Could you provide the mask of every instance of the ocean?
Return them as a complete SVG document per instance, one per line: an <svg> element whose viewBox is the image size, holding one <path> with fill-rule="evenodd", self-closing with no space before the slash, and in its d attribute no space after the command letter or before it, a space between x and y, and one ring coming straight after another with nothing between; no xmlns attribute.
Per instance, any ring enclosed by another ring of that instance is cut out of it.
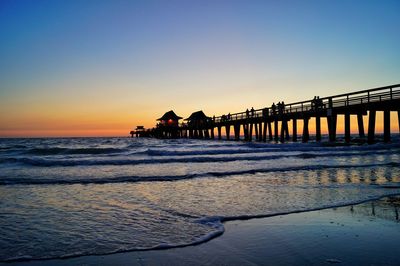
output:
<svg viewBox="0 0 400 266"><path fill-rule="evenodd" d="M70 138L0 139L0 261L63 258L85 255L106 254L127 251L161 249L199 244L221 235L224 231L223 221L272 216L354 204L386 196L400 194L400 145L399 136L394 136L391 144L378 143L373 145L332 146L325 143L251 143L230 141L178 139L166 140L139 138Z"/></svg>

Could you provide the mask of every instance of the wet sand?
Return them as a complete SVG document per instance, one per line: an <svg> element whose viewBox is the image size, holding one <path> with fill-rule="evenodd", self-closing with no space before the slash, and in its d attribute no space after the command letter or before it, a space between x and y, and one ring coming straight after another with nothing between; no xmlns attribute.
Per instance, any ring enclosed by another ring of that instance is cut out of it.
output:
<svg viewBox="0 0 400 266"><path fill-rule="evenodd" d="M400 223L399 219L400 205L400 197L390 197L357 205L265 218L225 222L225 233L221 236L199 245L172 249L121 253L101 256L88 256L59 260L33 261L10 263L17 265L330 265L334 264L345 265L400 265Z"/></svg>

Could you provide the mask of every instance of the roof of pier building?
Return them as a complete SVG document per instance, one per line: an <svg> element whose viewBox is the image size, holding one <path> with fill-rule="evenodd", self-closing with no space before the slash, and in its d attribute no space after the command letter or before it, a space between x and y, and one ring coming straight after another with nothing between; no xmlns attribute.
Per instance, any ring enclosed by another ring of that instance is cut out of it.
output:
<svg viewBox="0 0 400 266"><path fill-rule="evenodd" d="M183 118L181 117L176 115L173 110L169 110L171 111L166 112L163 116L156 120L159 121L167 121L171 120L173 121L177 121Z"/></svg>
<svg viewBox="0 0 400 266"><path fill-rule="evenodd" d="M205 121L212 118L209 118L211 117L206 116L202 110L195 112L193 112L188 118L184 119L191 122L194 121Z"/></svg>

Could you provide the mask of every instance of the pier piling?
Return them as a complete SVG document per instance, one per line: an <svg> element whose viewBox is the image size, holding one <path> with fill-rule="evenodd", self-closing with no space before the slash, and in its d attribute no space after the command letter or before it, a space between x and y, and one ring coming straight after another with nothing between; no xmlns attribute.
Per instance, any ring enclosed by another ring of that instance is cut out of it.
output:
<svg viewBox="0 0 400 266"><path fill-rule="evenodd" d="M359 133L359 137L361 138L365 138L364 125L363 121L363 117L362 114L358 113L357 116L358 125Z"/></svg>
<svg viewBox="0 0 400 266"><path fill-rule="evenodd" d="M384 113L384 142L390 142L391 138L390 127L390 110L385 110Z"/></svg>
<svg viewBox="0 0 400 266"><path fill-rule="evenodd" d="M321 122L319 114L317 114L315 118L316 126L316 140L317 142L321 141Z"/></svg>
<svg viewBox="0 0 400 266"><path fill-rule="evenodd" d="M229 140L230 140L230 125L226 125L225 127L226 133L226 139Z"/></svg>
<svg viewBox="0 0 400 266"><path fill-rule="evenodd" d="M374 110L370 110L369 113L368 134L368 143L370 144L374 143L375 137L375 129L376 111Z"/></svg>
<svg viewBox="0 0 400 266"><path fill-rule="evenodd" d="M303 129L302 142L308 142L309 140L309 130L308 126L309 122L309 118L308 117L304 117L303 120Z"/></svg>
<svg viewBox="0 0 400 266"><path fill-rule="evenodd" d="M345 119L345 141L346 143L350 143L351 138L350 135L351 130L350 127L350 113L348 112L346 112L344 117Z"/></svg>
<svg viewBox="0 0 400 266"><path fill-rule="evenodd" d="M331 142L335 142L336 140L336 134L337 120L337 116L336 114L332 114L332 115L328 117L327 122L328 122L329 140Z"/></svg>
<svg viewBox="0 0 400 266"><path fill-rule="evenodd" d="M292 140L293 142L297 142L297 119L294 118L292 122L292 132L293 130L292 136Z"/></svg>
<svg viewBox="0 0 400 266"><path fill-rule="evenodd" d="M275 119L274 124L274 137L275 141L278 141L278 119Z"/></svg>

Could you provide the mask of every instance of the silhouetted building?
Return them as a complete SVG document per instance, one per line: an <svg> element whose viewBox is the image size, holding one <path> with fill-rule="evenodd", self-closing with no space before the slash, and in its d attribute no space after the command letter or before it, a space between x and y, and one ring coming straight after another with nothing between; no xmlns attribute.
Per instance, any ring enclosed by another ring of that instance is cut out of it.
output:
<svg viewBox="0 0 400 266"><path fill-rule="evenodd" d="M151 130L147 130L143 127L145 126L137 126L135 130L130 131L131 136L132 138L135 134L136 136L137 137L148 137L152 134L150 134Z"/></svg>
<svg viewBox="0 0 400 266"><path fill-rule="evenodd" d="M203 126L210 122L212 120L211 117L206 116L203 111L198 111L193 113L187 118L184 120L188 121L188 126L192 127L196 127Z"/></svg>
<svg viewBox="0 0 400 266"><path fill-rule="evenodd" d="M156 120L159 121L160 125L165 126L178 126L179 120L183 118L179 116L177 116L172 110L167 112L160 118Z"/></svg>
<svg viewBox="0 0 400 266"><path fill-rule="evenodd" d="M156 120L159 121L159 122L154 133L156 137L161 138L176 138L180 137L179 122L179 120L183 118L179 116L177 116L172 110L167 112L160 118Z"/></svg>

